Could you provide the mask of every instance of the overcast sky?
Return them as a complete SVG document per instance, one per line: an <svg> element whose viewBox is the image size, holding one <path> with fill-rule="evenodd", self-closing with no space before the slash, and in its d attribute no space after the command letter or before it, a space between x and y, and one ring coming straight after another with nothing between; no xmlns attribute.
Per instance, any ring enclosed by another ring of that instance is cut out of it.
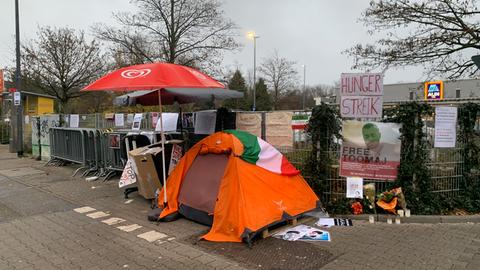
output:
<svg viewBox="0 0 480 270"><path fill-rule="evenodd" d="M296 61L301 81L303 78L302 65L306 65L306 85L332 84L339 79L342 72L359 72L351 70L352 60L341 52L359 42L371 42L375 40L366 34L366 28L357 21L362 11L367 7L370 0L343 0L339 1L317 0L224 0L225 15L233 20L240 27L238 41L245 45L240 52L226 54L224 64L233 68L238 65L243 72L250 72L253 68L253 42L245 37L248 31L254 31L261 37L257 39L257 64L277 49L280 56ZM88 31L94 22L115 23L111 16L113 12L131 10L132 6L128 0L20 0L20 24L22 40L33 38L38 26L67 26ZM14 58L14 37L15 31L14 0L0 0L0 15L0 67L12 65ZM417 67L399 70L387 70L384 83L409 82L421 81L423 77Z"/></svg>

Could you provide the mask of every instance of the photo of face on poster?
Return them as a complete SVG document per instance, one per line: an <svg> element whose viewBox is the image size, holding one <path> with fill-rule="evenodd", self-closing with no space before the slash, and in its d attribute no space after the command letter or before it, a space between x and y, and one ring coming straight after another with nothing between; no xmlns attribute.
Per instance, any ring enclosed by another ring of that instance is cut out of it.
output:
<svg viewBox="0 0 480 270"><path fill-rule="evenodd" d="M117 149L121 148L120 147L120 134L110 134L109 137L109 144L110 148Z"/></svg>
<svg viewBox="0 0 480 270"><path fill-rule="evenodd" d="M358 177L371 179L392 180L396 179L397 172L397 168L400 162L401 143L400 138L400 131L401 125L396 123L366 122L351 120L344 120L342 130L343 140L340 153L341 157L340 176L347 177Z"/></svg>
<svg viewBox="0 0 480 270"><path fill-rule="evenodd" d="M194 114L192 113L182 113L182 128L194 128Z"/></svg>

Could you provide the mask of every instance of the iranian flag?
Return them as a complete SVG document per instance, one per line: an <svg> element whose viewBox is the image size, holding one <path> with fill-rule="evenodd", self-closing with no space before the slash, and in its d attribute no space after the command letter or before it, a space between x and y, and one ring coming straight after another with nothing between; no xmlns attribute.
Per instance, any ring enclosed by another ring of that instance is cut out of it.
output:
<svg viewBox="0 0 480 270"><path fill-rule="evenodd" d="M254 164L267 170L278 174L287 175L296 175L300 173L278 150L268 143L260 138L253 135L247 132L238 130L226 130L225 132L233 135L243 144L244 150L241 157L244 161Z"/></svg>

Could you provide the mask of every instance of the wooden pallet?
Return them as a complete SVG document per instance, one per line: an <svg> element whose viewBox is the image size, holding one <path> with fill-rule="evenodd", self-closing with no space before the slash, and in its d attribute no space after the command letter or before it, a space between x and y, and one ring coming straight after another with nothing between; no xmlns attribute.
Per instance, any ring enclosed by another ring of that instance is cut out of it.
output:
<svg viewBox="0 0 480 270"><path fill-rule="evenodd" d="M264 229L261 236L262 238L266 238L269 237L282 230L284 230L290 227L293 227L299 224L303 224L313 220L316 218L312 217L304 217L300 218L295 218L288 220L287 219L287 224L283 225L284 226L277 227L273 229L269 228Z"/></svg>

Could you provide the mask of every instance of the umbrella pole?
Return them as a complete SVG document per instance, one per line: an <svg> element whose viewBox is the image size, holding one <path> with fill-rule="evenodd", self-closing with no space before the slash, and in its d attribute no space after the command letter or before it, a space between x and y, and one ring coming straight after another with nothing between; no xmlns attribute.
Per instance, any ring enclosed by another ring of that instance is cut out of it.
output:
<svg viewBox="0 0 480 270"><path fill-rule="evenodd" d="M165 154L165 138L163 128L162 106L161 97L161 89L159 89L158 92L159 105L160 123L161 142L162 150L162 166L163 180L164 200L164 205L166 208L167 202L167 188L166 183Z"/></svg>

